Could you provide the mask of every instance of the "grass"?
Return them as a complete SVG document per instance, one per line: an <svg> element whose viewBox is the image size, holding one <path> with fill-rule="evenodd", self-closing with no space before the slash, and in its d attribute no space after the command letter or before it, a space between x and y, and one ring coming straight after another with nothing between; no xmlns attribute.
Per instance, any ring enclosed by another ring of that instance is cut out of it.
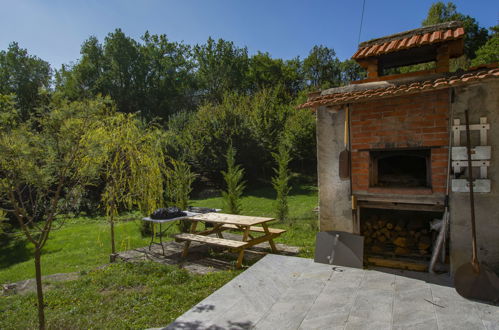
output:
<svg viewBox="0 0 499 330"><path fill-rule="evenodd" d="M164 326L168 324L187 310L237 275L241 271L231 271L212 273L205 275L193 275L179 268L148 262L143 263L117 263L103 269L94 270L74 281L53 283L54 288L45 294L47 329L140 329ZM24 296L12 296L0 297L0 329L8 329L15 328L24 329L37 327L36 295L32 293Z"/></svg>
<svg viewBox="0 0 499 330"><path fill-rule="evenodd" d="M109 262L110 242L109 226L105 218L99 217L92 218L81 217L67 220L61 228L52 232L42 254L42 271L44 275L59 273L86 271ZM289 198L290 212L290 219L284 223L275 223L271 226L287 229L286 233L276 240L277 242L302 247L300 256L307 257L313 256L313 248L317 229L316 216L312 210L317 204L317 195L316 188L311 186L295 185ZM0 249L0 283L10 283L34 277L33 252L32 246L21 239L16 239ZM116 239L118 252L149 245L149 237L142 237L139 231L141 222L139 213L122 216L121 221L116 224ZM242 198L242 215L273 216L274 191L269 188L252 189ZM193 200L191 204L195 206L204 206L223 209L223 202L221 197ZM168 232L173 233L177 230L173 225Z"/></svg>
<svg viewBox="0 0 499 330"><path fill-rule="evenodd" d="M42 251L42 275L84 271L109 262L110 244L109 224L102 217L92 218L82 217L66 220L61 228L52 232L46 245ZM0 249L0 283L8 283L26 279L34 278L33 246L22 239L14 239L6 246ZM117 249L121 251L146 246L149 242L149 238L141 236L139 230L140 220L128 221L119 222L116 226ZM140 215L134 214L133 219L140 219ZM130 215L121 219L130 219Z"/></svg>
<svg viewBox="0 0 499 330"><path fill-rule="evenodd" d="M47 305L46 314L49 328L59 329L74 328L145 328L166 325L235 276L240 271L229 271L200 275L191 275L177 268L153 263L127 264L117 263L101 269L97 267L108 263L110 250L109 224L103 218L82 217L64 221L64 226L52 232L42 254L42 271L44 275L57 273L78 272L82 274L78 280L50 283L52 289L46 292L45 300ZM302 247L300 256L313 257L317 223L316 214L312 211L317 204L317 191L315 187L303 185L295 185L289 197L290 217L286 222L274 223L271 226L288 230L276 242ZM0 247L0 283L9 283L34 277L33 249L20 238L12 241L6 246ZM15 328L37 328L35 294L0 297L0 329ZM125 215L116 226L117 250L122 251L147 246L150 238L141 236L139 229L141 224L141 214ZM271 188L250 189L242 200L242 215L273 216L275 194ZM218 208L224 208L221 197L191 200L191 205ZM178 231L174 225L169 230L170 234Z"/></svg>

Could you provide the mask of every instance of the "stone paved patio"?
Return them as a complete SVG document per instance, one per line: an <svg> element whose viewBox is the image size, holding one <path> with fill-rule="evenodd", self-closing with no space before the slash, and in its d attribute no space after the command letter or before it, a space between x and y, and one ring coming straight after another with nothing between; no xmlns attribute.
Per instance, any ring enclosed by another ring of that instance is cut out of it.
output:
<svg viewBox="0 0 499 330"><path fill-rule="evenodd" d="M192 242L189 251L188 257L184 259L181 255L184 245L185 244L172 241L168 241L163 243L165 253L164 256L161 246L157 244L153 244L150 251L148 246L118 253L118 259L127 262L131 262L147 260L170 265L178 265L193 273L202 274L215 271L233 269L238 256L238 254L228 252L222 248L211 247L203 243ZM250 250L246 250L243 266L247 266L251 265L263 257L270 251L270 247L268 243L263 243L253 246ZM297 255L299 252L299 248L282 244L276 244L280 254L287 255ZM229 239L241 240L241 236L236 234L226 232L223 236Z"/></svg>
<svg viewBox="0 0 499 330"><path fill-rule="evenodd" d="M223 287L199 303L164 329L167 329L310 329L499 329L499 307L487 304L467 300L458 295L452 286L448 276L435 276L425 273L379 269L375 270L366 270L317 264L310 259L269 254Z"/></svg>

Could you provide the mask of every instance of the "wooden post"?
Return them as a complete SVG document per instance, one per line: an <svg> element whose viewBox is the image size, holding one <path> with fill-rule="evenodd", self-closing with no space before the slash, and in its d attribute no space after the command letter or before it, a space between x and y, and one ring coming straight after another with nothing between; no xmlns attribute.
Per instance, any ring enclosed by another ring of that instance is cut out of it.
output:
<svg viewBox="0 0 499 330"><path fill-rule="evenodd" d="M450 70L449 61L450 55L448 45L444 44L445 45L440 46L437 51L436 64L436 72L449 72Z"/></svg>
<svg viewBox="0 0 499 330"><path fill-rule="evenodd" d="M241 268L245 250L244 247L239 253L238 260L237 258L236 268ZM249 224L248 226L245 226L245 228L242 241L245 242L248 240L248 239L250 228Z"/></svg>
<svg viewBox="0 0 499 330"><path fill-rule="evenodd" d="M273 239L269 239L269 243L271 247L271 249L273 253L277 253L278 251L276 247L274 241L273 243ZM271 234L266 223L262 223L262 226L264 230L266 235L271 235Z"/></svg>
<svg viewBox="0 0 499 330"><path fill-rule="evenodd" d="M184 245L184 249L182 255L182 257L186 257L188 254L189 247L190 245L190 241L186 241ZM195 233L196 228L198 221L192 221L191 227L190 229L190 233L193 234Z"/></svg>

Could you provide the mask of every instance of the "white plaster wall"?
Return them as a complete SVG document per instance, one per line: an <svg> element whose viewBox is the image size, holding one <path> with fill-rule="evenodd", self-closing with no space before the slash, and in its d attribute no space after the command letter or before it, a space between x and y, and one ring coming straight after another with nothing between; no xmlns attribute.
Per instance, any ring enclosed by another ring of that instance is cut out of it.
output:
<svg viewBox="0 0 499 330"><path fill-rule="evenodd" d="M344 148L344 129L345 111L343 110L336 112L322 108L317 110L317 146L318 168L319 202L319 223L321 231L326 231L335 230L353 233L353 227L350 194L350 180L341 180L339 177L339 166L338 162L339 154Z"/></svg>
<svg viewBox="0 0 499 330"><path fill-rule="evenodd" d="M469 109L471 123L479 123L479 117L486 116L491 127L488 134L488 144L492 146L492 154L491 165L488 171L488 176L491 180L491 193L475 193L475 201L478 255L480 261L485 262L499 271L499 145L499 80L494 80L483 83L456 88L454 101L452 105L453 117L461 119L464 125L464 110ZM450 224L450 248L451 270L452 274L461 264L471 261L471 222L469 193L450 193L450 202L451 217ZM477 134L471 138L473 144L479 143ZM461 138L464 144L466 142L464 132Z"/></svg>

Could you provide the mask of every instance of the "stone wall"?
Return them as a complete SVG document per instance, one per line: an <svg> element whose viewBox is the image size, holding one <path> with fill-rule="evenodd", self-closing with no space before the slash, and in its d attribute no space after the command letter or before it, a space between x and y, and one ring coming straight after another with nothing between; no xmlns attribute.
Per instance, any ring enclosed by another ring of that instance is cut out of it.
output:
<svg viewBox="0 0 499 330"><path fill-rule="evenodd" d="M459 118L464 125L464 110L469 109L471 123L479 123L480 117L486 117L491 126L488 135L488 144L492 146L492 156L488 173L488 177L491 181L491 193L475 193L476 222L478 245L478 256L480 261L484 261L499 271L499 137L499 81L495 80L478 84L455 88L455 98L452 104L453 118ZM450 224L450 249L451 269L453 273L461 264L471 261L471 227L469 193L451 193L450 198L451 219ZM472 138L472 145L478 144L478 138L475 134ZM462 141L466 141L463 132Z"/></svg>
<svg viewBox="0 0 499 330"><path fill-rule="evenodd" d="M341 180L339 177L339 166L338 159L339 154L344 148L344 130L345 110L340 110L337 112L324 109L318 109L317 114L317 141L318 173L319 197L319 225L321 231L339 230L353 233L353 226L351 210L350 193L350 180Z"/></svg>

